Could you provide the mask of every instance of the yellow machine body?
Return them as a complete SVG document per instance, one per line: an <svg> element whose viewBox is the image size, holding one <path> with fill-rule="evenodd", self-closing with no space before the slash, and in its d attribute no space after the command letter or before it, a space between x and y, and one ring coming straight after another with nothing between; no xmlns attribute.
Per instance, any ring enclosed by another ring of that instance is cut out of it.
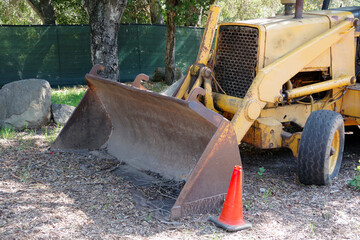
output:
<svg viewBox="0 0 360 240"><path fill-rule="evenodd" d="M326 184L337 175L340 165L336 159L343 154L343 125L358 125L360 121L360 88L356 82L355 67L359 22L354 16L354 12L360 15L360 8L352 8L348 11L342 10L332 10L304 13L302 19L291 16L279 16L274 18L217 24L220 7L211 6L210 11L196 62L190 66L187 75L171 93L166 96L151 92L140 85L140 80L149 78L142 74L137 77L132 87L102 78L96 73L103 68L96 65L85 77L90 88L53 144L51 149L65 151L103 149L124 162L138 169L157 173L165 177L186 182L171 210L171 218L177 218L196 213L203 213L219 207L225 197L234 165L241 165L238 143L245 142L264 149L287 147L300 159L308 159L305 142L313 138L306 125L310 125L326 137L326 147L322 154L323 162L317 162L318 168L307 181L308 168L307 163L299 171L305 184ZM329 131L322 129L324 124L311 122L314 114L333 126ZM320 136L313 145L325 140ZM211 50L215 32L215 50ZM323 172L323 176L316 176L318 170ZM300 151L302 145L305 150Z"/></svg>
<svg viewBox="0 0 360 240"><path fill-rule="evenodd" d="M351 12L328 10L308 13L304 13L303 18L297 20L292 16L282 16L273 18L230 23L221 23L218 28L216 39L214 60L211 65L216 77L217 65L217 54L224 49L223 43L219 44L222 28L237 26L258 30L258 43L255 68L255 76L244 97L237 97L226 91L214 94L214 104L221 111L229 113L237 135L238 142L245 142L261 148L270 148L289 147L297 157L299 139L301 134L297 133L292 137L298 139L297 143L288 144L289 139L288 134L284 134L284 124L291 123L303 128L311 112L322 109L329 109L343 114L346 122L350 125L357 124L360 114L360 101L353 101L359 97L359 90L355 87L348 87L355 84L355 55L357 34L353 25L354 17ZM292 103L285 101L281 91L287 91L287 97L291 99L318 93L326 93L324 97L312 103ZM345 95L335 101L331 98L339 92L344 91L347 86ZM245 41L247 45L251 40L245 38L238 37L238 41ZM324 81L316 76L326 76L332 80ZM217 80L221 87L221 80ZM351 122L345 119L352 118ZM233 59L234 63L239 59ZM227 74L237 74L231 72Z"/></svg>

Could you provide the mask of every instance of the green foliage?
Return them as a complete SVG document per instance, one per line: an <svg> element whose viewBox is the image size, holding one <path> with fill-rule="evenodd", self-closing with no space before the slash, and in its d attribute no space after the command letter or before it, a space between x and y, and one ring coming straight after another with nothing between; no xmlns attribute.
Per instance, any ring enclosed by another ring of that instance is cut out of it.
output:
<svg viewBox="0 0 360 240"><path fill-rule="evenodd" d="M89 20L88 16L86 12L82 6L81 0L53 0L52 3L54 7L56 14L56 20L57 24L69 25L73 25L80 24L78 25L88 24Z"/></svg>
<svg viewBox="0 0 360 240"><path fill-rule="evenodd" d="M149 7L149 3L145 0L128 0L128 2L122 17L121 22L122 23L132 23L147 24L151 24L151 20Z"/></svg>
<svg viewBox="0 0 360 240"><path fill-rule="evenodd" d="M151 211L147 217L144 217L144 218L147 222L151 221L152 217L152 214Z"/></svg>
<svg viewBox="0 0 360 240"><path fill-rule="evenodd" d="M310 224L310 230L313 236L315 233L315 225L312 221Z"/></svg>
<svg viewBox="0 0 360 240"><path fill-rule="evenodd" d="M270 17L283 12L283 7L279 0L216 0L215 3L221 7L220 21L234 21ZM159 13L166 22L166 10L176 10L176 20L177 26L204 26L206 22L206 17L211 1L207 0L156 0L155 2L159 7ZM41 24L41 20L25 0L2 0L0 3L0 24L22 25ZM63 24L67 25L76 24L88 24L89 19L85 11L82 6L81 0L52 0L52 4L56 12L57 24ZM154 4L154 1L148 0L128 0L127 6L123 15L121 22L127 23L151 24L151 19L150 4ZM316 10L320 10L322 5L322 0L304 0L304 11ZM358 1L352 0L332 0L330 4L330 8L359 5ZM176 3L175 9L170 9L168 2L172 2Z"/></svg>
<svg viewBox="0 0 360 240"><path fill-rule="evenodd" d="M221 6L220 22L227 22L270 17L283 13L284 8L280 0L216 0L215 4ZM166 11L171 10L176 11L176 22L177 26L190 26L199 25L203 27L205 26L208 11L211 1L207 0L158 0L157 2L161 7L160 11L166 21ZM122 23L150 23L149 0L129 0L128 4L123 16ZM319 10L321 9L323 0L304 0L304 11ZM330 4L330 8L334 8L358 5L360 4L354 0L332 0ZM175 2L176 6L172 8L169 3L171 2Z"/></svg>
<svg viewBox="0 0 360 240"><path fill-rule="evenodd" d="M303 7L304 11L310 11L317 10L321 10L323 0L307 0L309 1L304 1L304 5Z"/></svg>
<svg viewBox="0 0 360 240"><path fill-rule="evenodd" d="M111 203L112 199L111 195L106 196L108 197L108 199L104 207L105 210L109 210L108 209Z"/></svg>
<svg viewBox="0 0 360 240"><path fill-rule="evenodd" d="M227 22L270 17L283 13L284 8L280 0L216 0L215 4L221 6L220 22ZM205 26L207 15L211 1L207 0L159 0L155 2L159 4L161 13L166 22L166 11L176 11L176 22L177 26ZM129 0L121 22L124 23L139 23L144 24L151 23L149 6L151 2L148 0ZM304 0L304 11L319 10L321 9L323 0ZM360 5L354 0L332 0L329 8L337 8L343 6L349 6ZM170 3L176 3L173 8Z"/></svg>
<svg viewBox="0 0 360 240"><path fill-rule="evenodd" d="M57 128L52 129L52 130L47 127L46 125L44 135L44 140L49 143L51 143L55 141L55 140L62 128L58 123L56 127Z"/></svg>
<svg viewBox="0 0 360 240"><path fill-rule="evenodd" d="M247 210L250 211L253 206L254 198L254 196L251 196L249 200L247 200L244 198L243 197L244 201L244 204Z"/></svg>
<svg viewBox="0 0 360 240"><path fill-rule="evenodd" d="M349 185L354 187L359 190L360 190L360 165L358 166L354 169L356 172L356 174L353 179L348 182ZM359 162L360 164L360 159Z"/></svg>
<svg viewBox="0 0 360 240"><path fill-rule="evenodd" d="M17 25L33 25L42 24L41 20L34 11L25 0L0 0L0 24ZM81 4L81 0L52 0L52 4L56 12L57 24L73 25L76 24L88 24L88 17L86 13Z"/></svg>
<svg viewBox="0 0 360 240"><path fill-rule="evenodd" d="M257 171L258 177L261 177L265 171L265 168L264 167L260 167L258 173Z"/></svg>
<svg viewBox="0 0 360 240"><path fill-rule="evenodd" d="M221 0L217 0L216 4L221 7L220 21L227 22L244 20L251 19L264 18L273 16L284 13L284 8L280 0ZM353 0L331 0L329 8L336 8L348 6L355 6L360 4L357 1ZM304 11L321 10L323 0L304 0Z"/></svg>
<svg viewBox="0 0 360 240"><path fill-rule="evenodd" d="M276 187L272 188L268 188L265 190L263 195L264 203L267 203L269 196L273 195L276 191Z"/></svg>
<svg viewBox="0 0 360 240"><path fill-rule="evenodd" d="M7 127L3 128L1 128L0 131L0 138L10 140L10 139L14 139L16 136L16 131L14 129Z"/></svg>
<svg viewBox="0 0 360 240"><path fill-rule="evenodd" d="M158 14L162 15L162 18L166 21L166 11L172 11L176 12L176 26L192 26L199 25L204 26L206 21L206 17L202 17L207 14L210 5L210 1L206 0L167 0L158 0L154 2L159 5L159 10ZM151 19L150 4L155 4L148 0L129 0L121 21L123 23L151 24Z"/></svg>
<svg viewBox="0 0 360 240"><path fill-rule="evenodd" d="M330 3L329 8L337 8L349 6L355 6L360 4L357 1L353 0L331 0ZM310 11L317 10L321 10L322 6L323 0L305 0L304 3L304 11Z"/></svg>
<svg viewBox="0 0 360 240"><path fill-rule="evenodd" d="M20 182L26 183L27 180L29 175L29 167L30 166L27 165L23 166L22 175L22 176L20 180L22 181Z"/></svg>
<svg viewBox="0 0 360 240"><path fill-rule="evenodd" d="M330 3L329 9L330 8L337 8L351 6L359 6L359 2L355 0L331 0Z"/></svg>
<svg viewBox="0 0 360 240"><path fill-rule="evenodd" d="M0 24L15 25L24 25L37 24L41 24L41 20L32 9L26 2L26 0L19 0L15 1L13 0L1 0L0 3Z"/></svg>
<svg viewBox="0 0 360 240"><path fill-rule="evenodd" d="M32 147L34 143L33 140L29 139L31 140L27 139L22 139L22 138L18 140L19 145L18 150L30 150Z"/></svg>
<svg viewBox="0 0 360 240"><path fill-rule="evenodd" d="M169 86L167 85L163 82L159 82L155 83L150 81L151 82L146 82L142 83L143 86L149 90L156 92L160 92L164 90Z"/></svg>
<svg viewBox="0 0 360 240"><path fill-rule="evenodd" d="M86 91L86 87L75 87L71 88L59 88L55 90L53 88L51 98L51 102L57 104L64 104L76 107L79 103Z"/></svg>
<svg viewBox="0 0 360 240"><path fill-rule="evenodd" d="M234 0L230 1L224 0L218 0L217 3L221 8L220 21L229 22L250 19L262 18L274 16L280 11L282 11L283 7L279 0Z"/></svg>
<svg viewBox="0 0 360 240"><path fill-rule="evenodd" d="M177 7L177 16L176 20L177 26L204 26L206 22L207 17L203 17L207 15L210 5L210 1L206 0L179 0L180 4Z"/></svg>

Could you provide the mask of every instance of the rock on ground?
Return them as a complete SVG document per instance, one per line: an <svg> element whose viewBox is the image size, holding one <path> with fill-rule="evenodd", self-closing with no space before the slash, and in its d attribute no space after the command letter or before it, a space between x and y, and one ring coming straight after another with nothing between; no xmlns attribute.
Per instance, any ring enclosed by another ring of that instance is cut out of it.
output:
<svg viewBox="0 0 360 240"><path fill-rule="evenodd" d="M36 79L30 79L26 80L23 80L12 82L3 86L0 90L0 127L10 127L19 130L26 128L38 128L47 123L50 119L51 91L50 85L46 80Z"/></svg>
<svg viewBox="0 0 360 240"><path fill-rule="evenodd" d="M64 125L68 120L73 112L75 108L75 107L63 104L53 104L51 105L52 111L52 115L55 123Z"/></svg>

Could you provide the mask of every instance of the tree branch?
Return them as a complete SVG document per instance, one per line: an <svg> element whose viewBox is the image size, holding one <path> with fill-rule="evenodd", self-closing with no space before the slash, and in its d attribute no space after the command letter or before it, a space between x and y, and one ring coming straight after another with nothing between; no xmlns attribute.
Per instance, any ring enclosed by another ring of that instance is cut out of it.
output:
<svg viewBox="0 0 360 240"><path fill-rule="evenodd" d="M35 12L39 17L44 24L45 20L44 17L41 13L40 8L37 2L35 1L37 0L26 0L29 5Z"/></svg>
<svg viewBox="0 0 360 240"><path fill-rule="evenodd" d="M52 5L52 4L51 0L38 0L40 1L34 0L26 0L27 2L32 8L40 18L42 20L43 24L50 25L55 25L56 23L56 16L54 8Z"/></svg>

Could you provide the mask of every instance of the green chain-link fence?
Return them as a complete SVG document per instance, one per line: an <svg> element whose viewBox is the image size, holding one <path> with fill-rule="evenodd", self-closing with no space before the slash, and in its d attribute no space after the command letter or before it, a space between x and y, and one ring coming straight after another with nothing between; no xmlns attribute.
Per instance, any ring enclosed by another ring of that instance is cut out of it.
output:
<svg viewBox="0 0 360 240"><path fill-rule="evenodd" d="M0 26L0 87L9 82L22 79L35 78L47 79L53 87L85 84L84 75L91 69L90 36L89 26ZM120 78L122 82L132 81L137 74L142 73L151 75L157 67L164 67L164 55L166 40L166 27L154 25L121 25L119 32L119 37L118 41L119 47L119 58ZM200 42L202 37L203 29L197 28L177 28L176 43L176 63L184 72L188 65L192 64L196 59Z"/></svg>

